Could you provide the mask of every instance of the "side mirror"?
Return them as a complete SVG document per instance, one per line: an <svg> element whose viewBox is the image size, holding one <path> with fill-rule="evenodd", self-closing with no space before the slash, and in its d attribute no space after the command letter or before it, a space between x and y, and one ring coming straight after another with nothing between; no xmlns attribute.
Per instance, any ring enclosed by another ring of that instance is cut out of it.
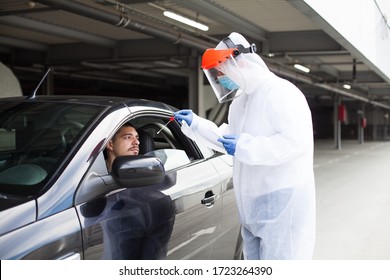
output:
<svg viewBox="0 0 390 280"><path fill-rule="evenodd" d="M112 175L116 181L125 187L130 188L139 187L149 185L159 184L164 180L165 176L165 170L163 164L160 160L154 157L139 155L137 156L120 156L115 159L112 166Z"/></svg>

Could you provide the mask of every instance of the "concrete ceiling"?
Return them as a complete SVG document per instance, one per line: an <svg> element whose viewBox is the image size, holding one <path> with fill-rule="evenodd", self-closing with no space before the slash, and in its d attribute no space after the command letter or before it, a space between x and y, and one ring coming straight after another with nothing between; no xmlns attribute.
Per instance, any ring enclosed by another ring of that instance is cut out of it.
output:
<svg viewBox="0 0 390 280"><path fill-rule="evenodd" d="M155 1L131 0L71 0L67 1L51 0L1 0L0 5L0 60L14 70L21 81L25 90L32 90L47 67L51 67L55 76L61 79L56 85L58 93L86 93L116 94L155 99L164 99L161 95L179 99L188 89L188 73L199 67L198 60L205 48L213 47L232 31L240 32L258 46L258 51L272 71L293 81L300 86L306 95L324 96L337 92L348 98L356 99L386 107L390 105L390 83L357 53L353 53L344 42L327 33L326 28L307 7L302 0L159 0ZM173 11L208 25L209 31L197 31L163 16L163 10ZM310 67L311 72L306 74L292 67L295 62ZM342 85L347 82L353 86L350 90L343 89Z"/></svg>

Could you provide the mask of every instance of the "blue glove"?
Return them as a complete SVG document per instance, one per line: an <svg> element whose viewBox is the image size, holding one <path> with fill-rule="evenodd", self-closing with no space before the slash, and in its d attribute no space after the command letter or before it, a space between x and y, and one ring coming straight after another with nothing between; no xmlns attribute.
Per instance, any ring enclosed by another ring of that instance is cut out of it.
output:
<svg viewBox="0 0 390 280"><path fill-rule="evenodd" d="M175 112L174 115L175 119L180 122L183 120L190 126L192 122L194 113L189 109L185 109Z"/></svg>
<svg viewBox="0 0 390 280"><path fill-rule="evenodd" d="M234 156L238 139L239 138L238 135L224 135L223 138L219 138L218 141L222 143L224 147L228 154Z"/></svg>

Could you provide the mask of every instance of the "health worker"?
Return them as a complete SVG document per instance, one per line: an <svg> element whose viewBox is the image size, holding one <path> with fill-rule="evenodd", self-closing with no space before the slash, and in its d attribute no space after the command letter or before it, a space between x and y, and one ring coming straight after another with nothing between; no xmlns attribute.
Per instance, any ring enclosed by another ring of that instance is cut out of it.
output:
<svg viewBox="0 0 390 280"><path fill-rule="evenodd" d="M218 127L212 122L196 115L190 110L180 110L174 114L176 120L182 123L182 130L188 137L205 143L215 150L234 156L233 180L236 199L242 225L243 251L244 259L312 259L315 241L315 186L313 170L313 134L311 113L305 97L301 91L290 82L277 76L270 71L260 56L255 53L257 47L250 43L240 34L233 32L213 49L207 49L202 56L202 68L219 102L232 101L229 108L228 123Z"/></svg>

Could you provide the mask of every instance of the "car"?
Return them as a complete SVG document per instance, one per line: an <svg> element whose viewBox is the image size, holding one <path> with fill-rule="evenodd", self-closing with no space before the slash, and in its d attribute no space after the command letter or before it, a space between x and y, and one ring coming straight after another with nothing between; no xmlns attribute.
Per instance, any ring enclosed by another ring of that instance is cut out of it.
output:
<svg viewBox="0 0 390 280"><path fill-rule="evenodd" d="M242 241L232 180L232 157L216 152L186 137L181 131L181 124L171 119L176 108L157 101L117 97L37 95L33 97L0 98L0 259L172 259L240 259L242 255ZM108 141L121 126L128 121L136 127L140 138L140 154L136 156L121 156L114 161L111 172L107 171L105 160L105 148Z"/></svg>

